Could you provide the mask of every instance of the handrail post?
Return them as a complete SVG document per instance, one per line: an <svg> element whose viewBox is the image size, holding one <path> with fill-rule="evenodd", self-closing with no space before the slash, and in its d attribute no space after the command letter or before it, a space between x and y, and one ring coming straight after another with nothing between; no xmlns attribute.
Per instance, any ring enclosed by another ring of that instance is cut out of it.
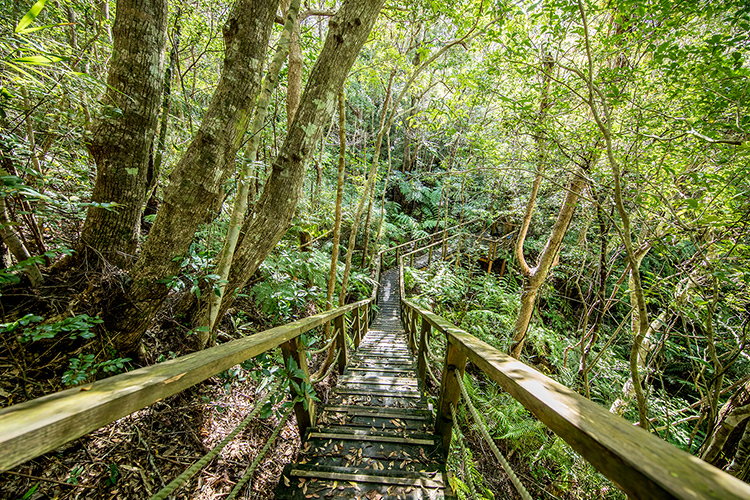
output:
<svg viewBox="0 0 750 500"><path fill-rule="evenodd" d="M449 451L452 433L452 429L454 424L451 411L451 404L457 407L460 394L460 387L456 377L463 377L466 364L467 358L459 349L448 341L442 376L442 380L439 399L436 416L435 427L435 434L442 436L442 449L445 456L447 456Z"/></svg>
<svg viewBox="0 0 750 500"><path fill-rule="evenodd" d="M290 381L294 382L301 387L303 383L310 385L310 380L306 352L302 345L300 337L296 337L281 345L282 354L285 364L291 358L298 366L303 373L305 377L290 377ZM299 401L295 403L294 410L296 417L300 436L304 437L306 429L315 425L315 411L314 400L313 402L306 393L302 396L306 399L305 403ZM298 396L292 387L291 394L292 400Z"/></svg>
<svg viewBox="0 0 750 500"><path fill-rule="evenodd" d="M425 382L426 370L427 343L431 332L431 326L427 320L422 316L418 354L418 377L424 387Z"/></svg>
<svg viewBox="0 0 750 500"><path fill-rule="evenodd" d="M360 314L362 308L357 308L354 312L354 321L353 325L354 337L353 342L354 340L354 346L355 350L358 348L361 340L361 333L362 335L361 328L362 328Z"/></svg>
<svg viewBox="0 0 750 500"><path fill-rule="evenodd" d="M408 337L409 341L410 347L413 353L417 354L416 334L417 330L417 324L416 326L417 318L417 314L415 310L411 310L409 319L410 325Z"/></svg>
<svg viewBox="0 0 750 500"><path fill-rule="evenodd" d="M346 367L347 360L346 332L346 323L343 314L334 319L334 326L336 333L336 349L339 350L339 354L337 362L338 366L338 371L341 375Z"/></svg>

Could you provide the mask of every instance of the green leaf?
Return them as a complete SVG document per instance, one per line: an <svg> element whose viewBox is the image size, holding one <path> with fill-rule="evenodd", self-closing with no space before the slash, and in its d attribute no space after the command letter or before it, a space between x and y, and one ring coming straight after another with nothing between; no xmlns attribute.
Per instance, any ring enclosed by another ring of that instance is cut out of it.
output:
<svg viewBox="0 0 750 500"><path fill-rule="evenodd" d="M46 4L47 0L38 0L31 8L18 23L15 29L15 34L20 32L34 21Z"/></svg>

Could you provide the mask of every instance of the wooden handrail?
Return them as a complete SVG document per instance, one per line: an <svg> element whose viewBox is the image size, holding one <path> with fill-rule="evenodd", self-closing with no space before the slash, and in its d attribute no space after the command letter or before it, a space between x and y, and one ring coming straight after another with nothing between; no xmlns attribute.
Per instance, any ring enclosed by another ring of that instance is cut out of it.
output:
<svg viewBox="0 0 750 500"><path fill-rule="evenodd" d="M521 362L476 338L437 315L401 297L403 306L412 314L418 314L424 322L446 335L450 352L458 351L498 384L621 489L634 499L716 499L729 500L750 498L750 486L740 480L639 428ZM457 365L455 359L445 364ZM454 371L463 369L454 365Z"/></svg>
<svg viewBox="0 0 750 500"><path fill-rule="evenodd" d="M303 333L354 310L369 307L373 299L369 298L246 337L208 349L66 390L0 410L0 472L10 469L28 460L59 447L92 431L196 384L233 366L299 337Z"/></svg>
<svg viewBox="0 0 750 500"><path fill-rule="evenodd" d="M436 237L441 235L446 232L455 230L464 226L472 223L478 220L480 218L475 218L468 221L454 225L449 228L445 229L435 233L429 234L420 238L403 243L399 245L393 246L380 251L378 255L387 253L388 252L403 248L409 245L412 245L423 240ZM428 248L426 247L419 247L422 248Z"/></svg>
<svg viewBox="0 0 750 500"><path fill-rule="evenodd" d="M188 388L237 364L245 361L273 348L283 345L286 352L297 359L305 359L293 353L299 349L296 339L303 333L323 324L340 318L350 311L355 311L359 319L360 308L365 309L365 321L356 320L355 337L361 338L373 316L370 311L377 298L379 286L380 264L379 258L375 270L376 281L370 298L350 304L205 350L66 390L0 410L0 472L5 471L145 407ZM339 319L339 345L343 344L345 350L343 320ZM407 243L381 251L379 255L398 249L415 242ZM436 234L455 229L474 221L469 221ZM346 353L342 352L339 362L346 359Z"/></svg>

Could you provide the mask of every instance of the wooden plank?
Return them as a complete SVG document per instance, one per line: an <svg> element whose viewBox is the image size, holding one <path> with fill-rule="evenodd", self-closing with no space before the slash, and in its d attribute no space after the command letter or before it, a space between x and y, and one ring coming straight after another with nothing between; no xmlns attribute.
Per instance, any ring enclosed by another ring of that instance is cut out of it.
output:
<svg viewBox="0 0 750 500"><path fill-rule="evenodd" d="M595 467L614 482L633 499L712 499L737 500L750 498L750 486L734 477L641 429L519 361L495 349L436 315L405 300L405 305L416 310L433 326L447 334L449 343L464 354L486 374L502 387Z"/></svg>
<svg viewBox="0 0 750 500"><path fill-rule="evenodd" d="M384 391L364 389L349 389L337 387L333 389L335 393L345 395L370 396L382 396L396 398L420 399L423 395L419 392L397 391Z"/></svg>
<svg viewBox="0 0 750 500"><path fill-rule="evenodd" d="M371 299L362 301L302 319L292 323L265 331L212 348L70 389L0 410L0 471L8 470L25 461L57 448L92 431L194 385L231 367L278 346L324 323L366 303Z"/></svg>
<svg viewBox="0 0 750 500"><path fill-rule="evenodd" d="M443 364L440 392L435 419L435 433L442 437L442 448L446 458L449 452L452 434L454 424L452 416L451 406L458 408L458 401L461 394L460 387L456 378L463 377L467 359L467 356L453 345L448 343L445 360Z"/></svg>
<svg viewBox="0 0 750 500"><path fill-rule="evenodd" d="M289 476L296 477L300 477L324 479L342 481L371 483L398 486L411 486L430 489L443 488L444 486L443 482L438 482L427 477L410 478L404 477L396 477L384 475L378 475L354 473L341 473L310 470L292 469Z"/></svg>
<svg viewBox="0 0 750 500"><path fill-rule="evenodd" d="M324 407L323 411L345 413L350 416L357 416L379 418L394 418L406 420L421 420L432 419L432 414L427 410L403 409L405 410L389 410L377 407L352 406L348 405L340 405L336 406L328 406Z"/></svg>
<svg viewBox="0 0 750 500"><path fill-rule="evenodd" d="M364 434L346 434L319 432L310 432L307 439L329 439L343 441L353 441L376 442L404 444L423 446L433 446L436 444L434 439L426 439L412 438L393 436L383 436Z"/></svg>
<svg viewBox="0 0 750 500"><path fill-rule="evenodd" d="M295 383L301 387L303 383L310 384L310 379L306 353L299 337L296 337L281 345L283 359L288 368L290 358L300 369L304 374L302 378L296 377L291 378ZM315 425L315 403L306 393L304 397L306 400L304 404L300 401L296 402L294 406L300 437L304 437L306 429ZM290 383L291 399L294 400L297 395Z"/></svg>

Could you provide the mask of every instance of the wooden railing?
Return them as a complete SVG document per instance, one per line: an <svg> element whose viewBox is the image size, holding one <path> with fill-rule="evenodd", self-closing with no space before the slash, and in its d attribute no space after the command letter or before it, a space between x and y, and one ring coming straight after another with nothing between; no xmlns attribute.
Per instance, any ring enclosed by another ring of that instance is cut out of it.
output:
<svg viewBox="0 0 750 500"><path fill-rule="evenodd" d="M447 347L443 362L441 384L436 412L435 429L442 437L445 451L449 449L453 426L450 406L458 404L460 389L457 377L462 377L468 360L507 392L633 499L750 499L750 486L734 477L619 417L514 358L492 347L430 311L410 301L401 295L402 321L409 337L409 343L418 357L418 373L424 382L428 341L433 332L444 335ZM403 256L399 259L402 284L404 260Z"/></svg>
<svg viewBox="0 0 750 500"><path fill-rule="evenodd" d="M353 312L356 331L353 338L361 338L367 329L368 320L362 321L356 318L371 317L373 297L350 304L205 350L73 388L0 410L0 471L4 471L49 451L162 399L182 391L206 379L280 345L285 359L291 356L303 370L307 372L306 351L299 339L300 335L329 321L335 321L337 337L336 344L342 349L339 362L346 363L346 351L344 314ZM311 403L305 411L302 403L297 403L295 409L301 433L314 422L314 411Z"/></svg>
<svg viewBox="0 0 750 500"><path fill-rule="evenodd" d="M334 352L340 352L335 364L342 373L347 361L347 327L351 324L351 337L356 348L367 331L373 318L373 305L377 302L382 257L387 252L399 252L413 243L407 243L380 251L373 268L374 286L369 298L205 350L66 390L0 410L0 472L10 469L26 461L48 452L114 421L188 388L234 366L276 347L281 347L284 360L292 358L306 375L295 383L310 382L306 351L300 340L300 335L329 322L333 322ZM295 413L301 435L315 420L313 401L295 403ZM446 234L456 228L450 228L437 234Z"/></svg>

